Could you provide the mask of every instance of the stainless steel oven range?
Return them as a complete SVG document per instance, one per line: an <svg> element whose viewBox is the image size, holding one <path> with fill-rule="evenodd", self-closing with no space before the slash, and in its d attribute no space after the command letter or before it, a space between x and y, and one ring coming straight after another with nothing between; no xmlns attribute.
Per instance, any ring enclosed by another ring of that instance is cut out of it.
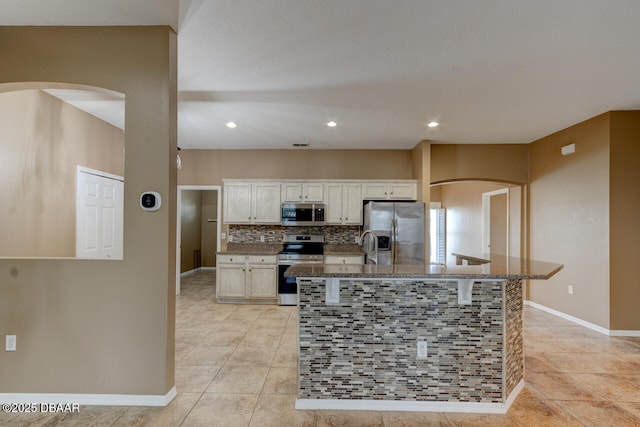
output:
<svg viewBox="0 0 640 427"><path fill-rule="evenodd" d="M283 241L283 249L278 256L278 305L297 305L298 300L297 295L297 286L296 279L291 277L284 277L284 273L291 265L298 264L324 264L324 258L323 254L324 244L324 235L285 235Z"/></svg>

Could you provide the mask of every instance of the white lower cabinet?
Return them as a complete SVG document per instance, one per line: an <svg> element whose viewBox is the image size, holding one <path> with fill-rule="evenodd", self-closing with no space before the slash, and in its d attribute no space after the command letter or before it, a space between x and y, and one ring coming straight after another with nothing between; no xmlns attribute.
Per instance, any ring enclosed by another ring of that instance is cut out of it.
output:
<svg viewBox="0 0 640 427"><path fill-rule="evenodd" d="M276 255L232 255L220 254L217 258L216 291L216 298L222 301L227 300L240 302L252 300L262 300L262 302L276 302L277 292L277 272Z"/></svg>
<svg viewBox="0 0 640 427"><path fill-rule="evenodd" d="M325 264L330 264L351 265L364 264L364 254L359 254L357 255L325 255L324 260Z"/></svg>
<svg viewBox="0 0 640 427"><path fill-rule="evenodd" d="M248 268L246 295L247 298L271 298L275 299L277 296L277 269L275 256L248 256L247 264Z"/></svg>

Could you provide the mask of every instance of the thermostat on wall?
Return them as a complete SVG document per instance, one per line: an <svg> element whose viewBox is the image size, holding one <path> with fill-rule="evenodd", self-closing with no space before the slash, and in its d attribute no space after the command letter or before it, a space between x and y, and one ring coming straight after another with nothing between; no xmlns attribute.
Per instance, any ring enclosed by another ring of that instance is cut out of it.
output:
<svg viewBox="0 0 640 427"><path fill-rule="evenodd" d="M161 195L157 192L150 191L142 193L140 200L140 204L142 209L146 211L156 211L160 209L161 205Z"/></svg>

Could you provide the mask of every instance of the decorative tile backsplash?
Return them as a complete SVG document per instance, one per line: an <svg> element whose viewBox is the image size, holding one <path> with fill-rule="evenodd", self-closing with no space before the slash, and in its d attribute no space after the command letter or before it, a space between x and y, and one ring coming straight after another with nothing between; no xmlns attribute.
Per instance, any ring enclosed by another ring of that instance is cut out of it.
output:
<svg viewBox="0 0 640 427"><path fill-rule="evenodd" d="M316 234L325 236L325 242L329 244L353 244L355 240L360 234L360 226L333 226L303 227L299 226L293 227L289 227L277 225L229 225L229 229L228 233L233 243L273 243L277 244L282 243L284 234ZM260 236L264 236L264 242L260 241Z"/></svg>
<svg viewBox="0 0 640 427"><path fill-rule="evenodd" d="M322 279L304 279L300 285L299 326L299 399L348 399L502 403L523 377L522 330L521 306L516 297L521 290L521 280L488 282L473 286L473 305L458 306L456 281L428 282L390 279L378 281L344 279L340 281L340 304L325 305L325 285ZM416 351L417 341L428 341L428 357L418 360Z"/></svg>

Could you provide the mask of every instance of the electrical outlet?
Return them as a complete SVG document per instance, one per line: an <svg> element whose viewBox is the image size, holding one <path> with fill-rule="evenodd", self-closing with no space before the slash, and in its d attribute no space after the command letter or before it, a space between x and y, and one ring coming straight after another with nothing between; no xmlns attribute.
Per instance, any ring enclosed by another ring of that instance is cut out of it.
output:
<svg viewBox="0 0 640 427"><path fill-rule="evenodd" d="M420 359L426 359L428 354L428 349L427 342L425 341L418 341L417 344L417 358Z"/></svg>
<svg viewBox="0 0 640 427"><path fill-rule="evenodd" d="M260 242L265 242L265 237L266 236L262 235L260 237Z"/></svg>
<svg viewBox="0 0 640 427"><path fill-rule="evenodd" d="M227 233L223 232L221 234L221 240L225 240L226 238L226 234Z"/></svg>
<svg viewBox="0 0 640 427"><path fill-rule="evenodd" d="M6 341L5 350L8 351L16 351L16 335L6 335Z"/></svg>
<svg viewBox="0 0 640 427"><path fill-rule="evenodd" d="M569 295L573 295L574 293L574 287L571 285L569 285L568 288L568 293Z"/></svg>

